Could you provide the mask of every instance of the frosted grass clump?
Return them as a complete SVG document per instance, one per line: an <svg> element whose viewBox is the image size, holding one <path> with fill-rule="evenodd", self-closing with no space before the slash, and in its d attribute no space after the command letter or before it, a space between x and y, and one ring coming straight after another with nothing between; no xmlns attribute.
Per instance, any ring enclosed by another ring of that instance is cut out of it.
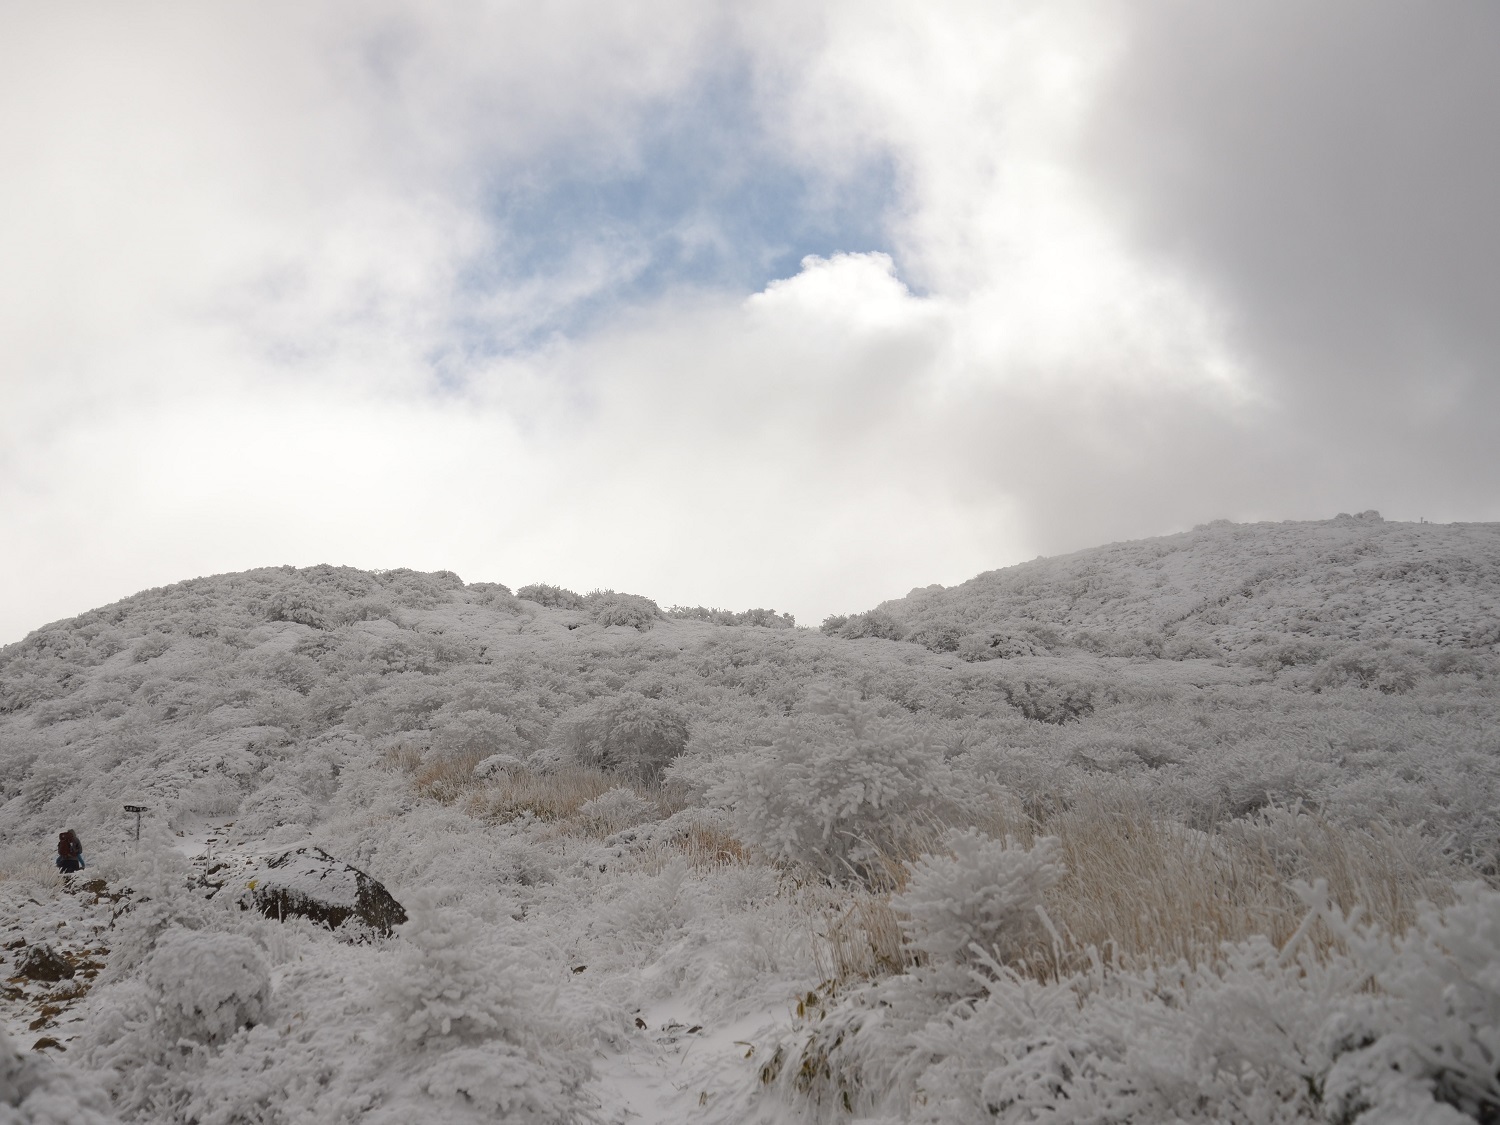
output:
<svg viewBox="0 0 1500 1125"><path fill-rule="evenodd" d="M475 777L482 778L489 778L519 770L525 768L525 763L517 756L507 753L497 753L484 758L475 765L473 772Z"/></svg>
<svg viewBox="0 0 1500 1125"><path fill-rule="evenodd" d="M911 945L938 961L965 963L985 954L1005 964L1019 957L1045 931L1039 914L1045 893L1066 874L1057 837L1039 838L1029 850L1010 838L998 841L974 829L950 832L946 841L952 855L925 855L912 864L906 890L892 898L892 907L908 916L901 925Z"/></svg>

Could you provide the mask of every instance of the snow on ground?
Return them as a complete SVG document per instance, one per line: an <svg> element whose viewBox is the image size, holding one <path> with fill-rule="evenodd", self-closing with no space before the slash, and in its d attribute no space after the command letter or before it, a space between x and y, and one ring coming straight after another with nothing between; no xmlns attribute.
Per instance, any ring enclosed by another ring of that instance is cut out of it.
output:
<svg viewBox="0 0 1500 1125"><path fill-rule="evenodd" d="M761 1088L766 1053L816 1037L820 1019L798 1017L798 998L835 980L824 1015L854 1021L863 975L890 978L889 994L916 995L882 894L823 880L787 839L821 839L828 855L902 808L925 830L957 809L998 833L1034 814L1090 838L1070 807L1165 822L1161 840L1253 841L1276 865L1273 891L1315 874L1318 840L1380 850L1392 839L1424 869L1496 877L1500 786L1500 539L1492 527L1389 526L1372 518L1311 525L1224 526L1012 568L947 591L928 589L824 632L655 616L644 630L612 623L624 603L608 594L547 604L449 574L282 568L182 582L41 630L0 654L0 1009L10 1039L110 1083L119 1115L137 1121L521 1120L782 1125L816 1113L803 1090ZM281 924L233 905L265 859L308 844L377 877L415 918L396 938L350 945L303 918ZM860 1039L867 1075L907 1075L888 1088L851 1091L873 1105L929 1065L917 1034ZM50 838L66 826L80 828L91 868L67 881L50 871ZM20 957L45 942L74 973L60 982L19 977ZM933 1025L955 1060L984 1046L952 1012ZM185 967L237 956L244 988L170 963L180 952ZM904 761L933 785L866 803L882 784L902 784ZM844 700L860 736L846 739L816 692ZM124 918L131 881L160 895L152 908ZM1467 987L1489 957L1482 942L1450 979ZM121 802L149 806L139 851ZM1415 877L1395 863L1369 876L1409 891ZM1115 870L1089 891L1113 911L1108 884L1133 875ZM1476 930L1490 924L1491 899L1469 902ZM153 1008L151 988L179 1003L169 1019ZM1107 852L1131 843L1127 831L1096 837ZM1277 1005L1293 984L1266 972ZM213 1009L191 1035L200 991ZM899 1117L939 1112L910 1101ZM999 1015L987 1043L1007 1042Z"/></svg>
<svg viewBox="0 0 1500 1125"><path fill-rule="evenodd" d="M82 1019L81 1004L108 958L110 925L117 905L107 889L85 871L63 883L12 879L0 883L0 977L0 1017L13 1043L38 1050L64 1051L77 1036ZM71 974L58 980L32 980L17 974L23 959L30 950L50 947L66 964Z"/></svg>

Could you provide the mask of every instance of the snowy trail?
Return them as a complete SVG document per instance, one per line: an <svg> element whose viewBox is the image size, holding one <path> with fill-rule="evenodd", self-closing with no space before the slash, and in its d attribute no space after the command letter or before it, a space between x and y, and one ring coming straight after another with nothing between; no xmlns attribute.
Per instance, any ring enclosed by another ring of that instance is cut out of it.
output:
<svg viewBox="0 0 1500 1125"><path fill-rule="evenodd" d="M752 1043L767 1028L786 1021L785 1013L762 1011L716 1026L698 1023L686 1007L672 999L643 1011L640 1018L646 1025L640 1038L626 1052L602 1053L595 1059L595 1092L602 1105L601 1117L612 1125L704 1125L717 1122L735 1122L747 1125L789 1125L798 1119L775 1108L747 1116L744 1104L745 1087L753 1074Z"/></svg>
<svg viewBox="0 0 1500 1125"><path fill-rule="evenodd" d="M16 879L0 882L0 1011L0 1024L14 1043L30 1049L65 1053L83 1028L85 999L108 960L115 919L127 904L126 892L88 869L58 881L50 879ZM175 839L172 847L187 858L194 875L202 877L215 862L250 862L249 851L227 847L225 825L208 824ZM35 979L19 973L28 949L40 946L53 948L72 973L55 980Z"/></svg>
<svg viewBox="0 0 1500 1125"><path fill-rule="evenodd" d="M80 1006L107 959L110 927L116 906L105 889L85 871L70 878L65 885L13 879L0 884L0 988L0 1020L12 1042L28 1049L65 1052L82 1028ZM48 973L52 980L21 975L22 961L30 949L48 947L58 955L67 975Z"/></svg>

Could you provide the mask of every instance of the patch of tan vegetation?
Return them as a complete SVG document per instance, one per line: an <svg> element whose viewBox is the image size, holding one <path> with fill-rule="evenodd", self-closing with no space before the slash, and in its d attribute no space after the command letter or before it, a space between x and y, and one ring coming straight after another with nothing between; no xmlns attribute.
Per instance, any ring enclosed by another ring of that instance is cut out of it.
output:
<svg viewBox="0 0 1500 1125"><path fill-rule="evenodd" d="M1043 817L1022 821L1000 816L984 829L1028 847L1039 836L1059 839L1068 872L1046 897L1046 936L1013 967L1043 981L1085 967L1095 959L1130 967L1210 964L1221 958L1224 945L1263 935L1280 948L1296 934L1308 910L1293 884L1326 881L1331 902L1399 935L1414 922L1420 902L1448 903L1461 872L1432 838L1383 826L1355 827L1304 810L1277 809L1222 825L1214 832L1197 831L1153 814L1139 797L1098 792L1053 805ZM820 957L831 983L839 984L886 975L921 959L902 939L899 914L889 904L890 895L855 892L849 906L823 929ZM903 890L907 856L888 858L892 891ZM1328 949L1337 941L1320 922L1305 937L1317 948Z"/></svg>
<svg viewBox="0 0 1500 1125"><path fill-rule="evenodd" d="M503 822L528 814L548 822L571 822L566 826L583 833L587 829L578 813L582 805L621 785L619 778L604 771L582 767L571 767L545 772L518 770L502 773L488 779L480 779L468 790L464 808L471 814L490 821Z"/></svg>

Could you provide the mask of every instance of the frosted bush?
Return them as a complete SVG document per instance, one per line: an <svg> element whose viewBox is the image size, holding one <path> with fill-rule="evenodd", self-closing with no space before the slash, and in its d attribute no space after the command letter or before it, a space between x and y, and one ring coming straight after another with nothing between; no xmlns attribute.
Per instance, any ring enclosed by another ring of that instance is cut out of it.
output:
<svg viewBox="0 0 1500 1125"><path fill-rule="evenodd" d="M255 941L241 935L176 929L163 933L141 971L141 980L152 993L163 1037L170 1042L221 1043L240 1028L256 1023L262 1016L270 996L270 973Z"/></svg>
<svg viewBox="0 0 1500 1125"><path fill-rule="evenodd" d="M227 817L235 814L245 794L236 780L223 774L214 774L193 781L182 790L177 805L170 819L171 824L176 827L195 817Z"/></svg>
<svg viewBox="0 0 1500 1125"><path fill-rule="evenodd" d="M108 1096L91 1077L80 1074L76 1068L63 1066L37 1053L20 1054L4 1031L0 1028L0 1122L4 1125L111 1125L118 1120L111 1111Z"/></svg>
<svg viewBox="0 0 1500 1125"><path fill-rule="evenodd" d="M583 803L579 808L579 815L585 820L607 831L613 831L637 824L649 818L654 811L653 805L630 788L616 787L597 797Z"/></svg>
<svg viewBox="0 0 1500 1125"><path fill-rule="evenodd" d="M814 696L805 715L795 717L768 751L753 750L742 756L726 778L709 789L707 801L727 807L737 837L773 860L802 864L828 877L878 884L889 878L889 858L907 848L914 835L966 807L970 798L950 769L941 750L912 721L880 717L874 704L824 692Z"/></svg>
<svg viewBox="0 0 1500 1125"><path fill-rule="evenodd" d="M172 638L160 632L151 632L137 643L132 652L132 662L137 663L143 663L162 655L172 647Z"/></svg>
<svg viewBox="0 0 1500 1125"><path fill-rule="evenodd" d="M130 906L118 923L104 977L111 980L126 978L151 955L161 934L174 929L207 929L210 920L208 904L189 890L189 867L184 857L174 850L149 844L123 864L122 881L134 891Z"/></svg>
<svg viewBox="0 0 1500 1125"><path fill-rule="evenodd" d="M953 648L965 661L974 662L1009 659L1045 654L1046 650L1027 632L1016 630L989 630L984 632L962 634L955 643Z"/></svg>
<svg viewBox="0 0 1500 1125"><path fill-rule="evenodd" d="M377 983L377 1004L393 1021L394 1038L413 1047L471 1045L497 1038L524 1044L545 1003L539 981L541 967L520 950L494 948L476 919L459 909L438 907L426 894L418 893L410 901L410 920L395 930L401 942L393 963L384 966Z"/></svg>
<svg viewBox="0 0 1500 1125"><path fill-rule="evenodd" d="M579 708L557 722L553 741L565 760L575 764L623 774L648 784L659 782L662 770L685 748L688 736L687 720L672 703L624 691L618 695L603 698Z"/></svg>
<svg viewBox="0 0 1500 1125"><path fill-rule="evenodd" d="M266 621L299 623L318 629L326 629L330 623L327 606L319 596L310 590L292 588L279 591L270 598L265 613Z"/></svg>
<svg viewBox="0 0 1500 1125"><path fill-rule="evenodd" d="M1348 685L1363 688L1374 688L1385 694L1409 693L1427 669L1419 658L1416 646L1408 645L1397 647L1383 643L1350 646L1337 653L1319 666L1311 681L1314 690Z"/></svg>
<svg viewBox="0 0 1500 1125"><path fill-rule="evenodd" d="M305 826L315 822L318 812L306 794L289 784L273 781L247 798L239 808L235 823L240 834L246 836L257 836L283 825Z"/></svg>
<svg viewBox="0 0 1500 1125"><path fill-rule="evenodd" d="M973 829L950 833L946 842L952 855L925 855L910 866L906 891L892 898L891 906L908 916L902 925L912 946L938 960L968 962L978 953L1006 963L1018 958L1043 934L1039 913L1045 893L1064 875L1060 841L1052 837L1039 838L1029 850L1010 839L995 840Z"/></svg>
<svg viewBox="0 0 1500 1125"><path fill-rule="evenodd" d="M580 1106L579 1088L585 1073L581 1068L567 1066L562 1059L549 1059L547 1065L511 1044L499 1042L477 1047L462 1047L445 1053L423 1073L417 1084L422 1092L444 1107L442 1121L514 1122L518 1125L556 1125L591 1118ZM398 1110L389 1117L376 1114L372 1122L397 1121L404 1125L412 1119L408 1111Z"/></svg>
<svg viewBox="0 0 1500 1125"><path fill-rule="evenodd" d="M80 780L81 764L76 755L68 752L56 752L37 759L32 766L30 774L21 787L22 797L30 808L39 810Z"/></svg>
<svg viewBox="0 0 1500 1125"><path fill-rule="evenodd" d="M515 723L505 715L485 710L470 709L443 716L437 730L436 744L439 750L451 756L472 755L482 758L503 753L514 753L525 746L525 741L518 732Z"/></svg>
<svg viewBox="0 0 1500 1125"><path fill-rule="evenodd" d="M906 631L902 624L886 612L877 609L851 616L833 615L825 619L820 626L820 631L826 635L849 639L875 638L893 640L900 640Z"/></svg>
<svg viewBox="0 0 1500 1125"><path fill-rule="evenodd" d="M1356 1049L1340 1056L1326 1081L1331 1105L1351 1120L1365 1106L1371 1111L1356 1118L1362 1125L1413 1120L1412 1107L1450 1107L1460 1114L1423 1116L1422 1121L1500 1121L1500 893L1476 883L1461 887L1458 901L1445 909L1426 906L1411 931L1389 952L1368 934L1360 944L1365 961L1376 963L1377 996L1352 1024L1358 1036L1349 1034L1350 1024L1336 1025L1346 1045L1353 1038Z"/></svg>
<svg viewBox="0 0 1500 1125"><path fill-rule="evenodd" d="M637 595L622 594L611 591L595 591L588 599L595 623L601 626L627 626L642 631L649 630L662 613L654 600Z"/></svg>
<svg viewBox="0 0 1500 1125"><path fill-rule="evenodd" d="M520 587L515 594L517 598L531 601L548 608L577 609L584 607L584 599L572 590L544 583L538 583Z"/></svg>

